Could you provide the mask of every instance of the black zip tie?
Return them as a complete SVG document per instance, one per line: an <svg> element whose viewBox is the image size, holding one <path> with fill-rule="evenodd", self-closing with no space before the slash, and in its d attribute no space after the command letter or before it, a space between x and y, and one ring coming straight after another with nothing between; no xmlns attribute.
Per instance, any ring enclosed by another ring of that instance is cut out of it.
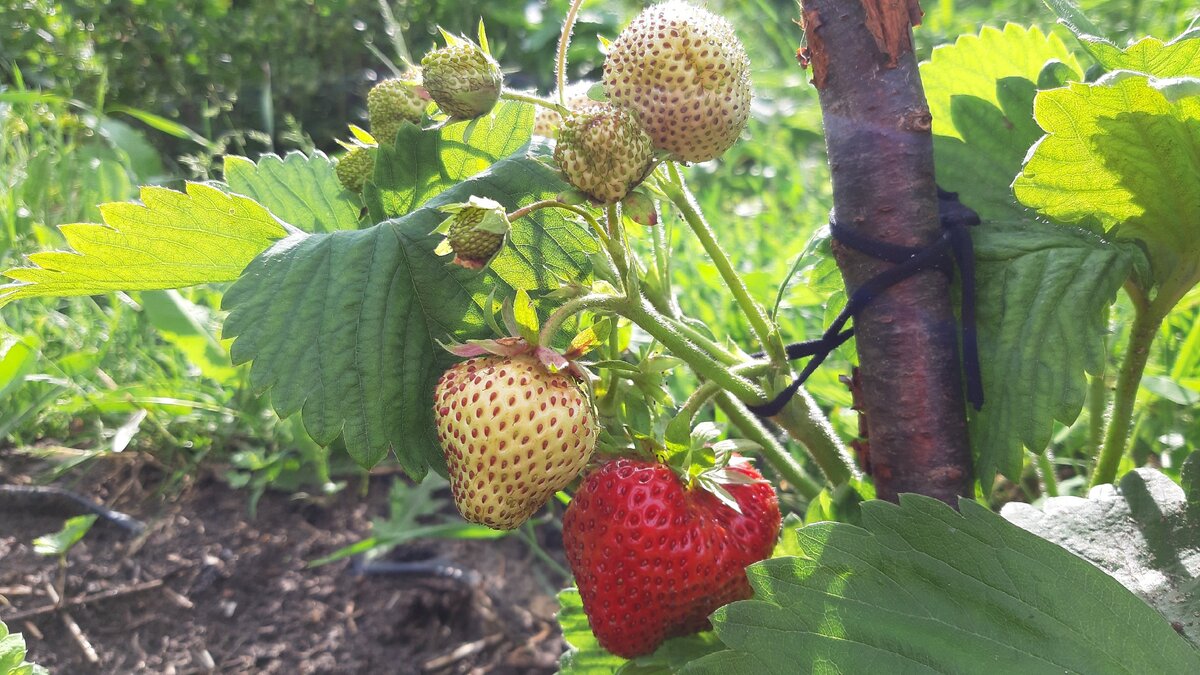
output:
<svg viewBox="0 0 1200 675"><path fill-rule="evenodd" d="M939 219L944 232L927 247L911 247L873 240L839 224L833 217L829 222L832 239L859 252L897 265L869 279L852 294L846 305L820 339L790 344L785 349L788 360L812 357L795 380L772 400L762 405L747 405L750 411L760 417L772 417L782 410L803 384L830 354L853 336L853 328L845 328L845 324L872 301L878 294L921 271L937 268L952 278L955 265L962 275L961 311L963 355L968 401L978 410L983 406L983 391L976 331L974 262L972 242L967 226L979 224L980 220L975 212L958 201L956 194L939 190Z"/></svg>

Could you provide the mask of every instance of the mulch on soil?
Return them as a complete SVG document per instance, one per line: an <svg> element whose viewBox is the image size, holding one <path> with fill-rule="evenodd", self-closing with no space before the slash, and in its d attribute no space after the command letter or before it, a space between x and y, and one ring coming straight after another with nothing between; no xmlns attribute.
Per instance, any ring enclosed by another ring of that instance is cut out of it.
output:
<svg viewBox="0 0 1200 675"><path fill-rule="evenodd" d="M147 532L138 537L99 523L71 552L65 587L68 609L83 639L73 635L60 611L33 613L53 605L49 590L58 575L57 562L34 554L31 540L61 528L63 517L0 510L0 619L26 636L30 659L59 674L92 673L552 673L564 646L553 616L557 606L551 590L563 580L535 560L526 546L514 537L493 541L426 541L394 550L391 559L433 559L469 572L461 579L430 576L354 575L347 560L311 569L306 564L368 535L370 518L386 515L389 477L372 478L367 498L353 485L325 502L300 501L282 493L265 493L252 520L247 513L248 495L212 478L202 478L171 498L152 497L137 470L127 463L91 471L80 483L65 486L148 523ZM0 482L27 483L28 475L16 473L16 459L0 456ZM93 663L85 644L95 650ZM548 551L561 560L561 550Z"/></svg>

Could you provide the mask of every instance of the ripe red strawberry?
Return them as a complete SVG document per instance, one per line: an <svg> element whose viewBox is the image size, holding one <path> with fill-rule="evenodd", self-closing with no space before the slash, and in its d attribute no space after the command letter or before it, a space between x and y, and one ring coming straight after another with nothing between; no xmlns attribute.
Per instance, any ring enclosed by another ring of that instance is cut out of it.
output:
<svg viewBox="0 0 1200 675"><path fill-rule="evenodd" d="M563 517L563 534L566 557L573 572L592 631L605 649L627 659L653 652L666 639L708 629L708 615L720 606L752 595L744 568L771 555L782 520L774 489L766 482L724 485L740 506L741 514L704 489L685 486L669 466L659 463L621 458L605 464L585 478ZM728 468L758 481L762 475L743 461Z"/></svg>
<svg viewBox="0 0 1200 675"><path fill-rule="evenodd" d="M454 500L463 518L497 529L512 529L520 525L577 476L590 457L596 444L597 428L591 406L581 387L567 373L551 373L535 354L523 353L510 356L486 355L457 364L443 374L435 390L435 415L438 434L446 459Z"/></svg>

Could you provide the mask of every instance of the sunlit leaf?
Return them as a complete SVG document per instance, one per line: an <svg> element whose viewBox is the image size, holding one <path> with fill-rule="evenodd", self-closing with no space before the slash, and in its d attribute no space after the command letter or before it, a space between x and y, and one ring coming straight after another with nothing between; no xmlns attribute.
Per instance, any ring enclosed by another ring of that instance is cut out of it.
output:
<svg viewBox="0 0 1200 675"><path fill-rule="evenodd" d="M820 672L861 673L1175 673L1200 672L1200 656L1160 615L1105 573L1067 551L1012 524L971 500L960 501L961 514L936 499L905 494L898 505L877 501L862 503L862 528L844 523L819 523L799 529L801 556L770 559L747 569L756 598L717 609L712 619L718 636L728 649L688 664L681 672L727 675L763 675Z"/></svg>
<svg viewBox="0 0 1200 675"><path fill-rule="evenodd" d="M73 224L60 227L72 250L30 254L29 260L36 267L18 267L4 273L16 282L0 286L0 305L25 297L87 295L118 291L178 288L206 283L234 281L253 258L288 232L285 225L252 199L224 193L211 186L189 182L185 193L157 187L144 187L141 192L141 203L110 203L100 207L104 224Z"/></svg>

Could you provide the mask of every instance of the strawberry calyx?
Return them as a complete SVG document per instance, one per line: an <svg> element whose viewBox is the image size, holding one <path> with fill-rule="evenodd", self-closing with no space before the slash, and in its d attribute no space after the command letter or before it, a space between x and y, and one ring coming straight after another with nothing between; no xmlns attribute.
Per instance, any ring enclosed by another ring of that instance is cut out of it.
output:
<svg viewBox="0 0 1200 675"><path fill-rule="evenodd" d="M740 514L741 509L737 501L725 486L731 485L748 485L765 482L764 478L756 478L751 475L752 460L740 452L760 449L759 444L743 439L731 439L717 440L722 434L721 428L712 422L702 422L691 429L686 441L673 436L670 429L666 435L664 446L658 456L658 460L670 467L688 489L700 489L713 494L719 501Z"/></svg>
<svg viewBox="0 0 1200 675"><path fill-rule="evenodd" d="M464 343L453 342L441 343L443 348L457 356L471 358L488 354L510 357L531 353L550 373L567 372L578 380L587 382L591 380L591 374L579 360L593 348L607 339L612 324L607 320L601 320L584 329L574 337L565 351L560 352L547 345L549 336L542 336L536 309L525 290L519 290L514 302L505 301L500 311L508 334L497 338L468 340ZM503 332L489 315L489 323L497 334Z"/></svg>

